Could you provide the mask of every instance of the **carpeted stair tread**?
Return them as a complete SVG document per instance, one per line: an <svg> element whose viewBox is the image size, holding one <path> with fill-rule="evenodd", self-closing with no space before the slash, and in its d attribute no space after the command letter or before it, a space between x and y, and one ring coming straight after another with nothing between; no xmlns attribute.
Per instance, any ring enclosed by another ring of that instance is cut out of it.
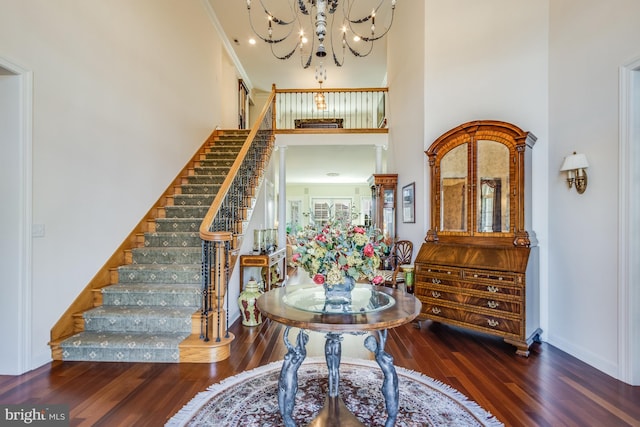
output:
<svg viewBox="0 0 640 427"><path fill-rule="evenodd" d="M144 233L144 246L149 247L201 247L201 239L198 232L162 232Z"/></svg>
<svg viewBox="0 0 640 427"><path fill-rule="evenodd" d="M152 247L136 248L132 249L132 260L133 264L200 264L202 259L200 247L194 246L192 247Z"/></svg>
<svg viewBox="0 0 640 427"><path fill-rule="evenodd" d="M220 184L212 184L190 183L182 184L181 189L182 194L191 194L208 195L210 194L215 196L220 187Z"/></svg>
<svg viewBox="0 0 640 427"><path fill-rule="evenodd" d="M230 166L225 165L223 166L208 166L196 168L194 170L194 175L197 176L226 176L226 173L230 170Z"/></svg>
<svg viewBox="0 0 640 427"><path fill-rule="evenodd" d="M190 194L186 194L182 195L178 195L174 196L173 206L205 206L209 208L215 197L214 195Z"/></svg>
<svg viewBox="0 0 640 427"><path fill-rule="evenodd" d="M156 220L156 231L166 232L175 231L199 231L201 221L193 218L160 218Z"/></svg>
<svg viewBox="0 0 640 427"><path fill-rule="evenodd" d="M129 306L188 307L199 308L201 301L201 285L197 284L146 284L142 283L134 284L118 284L102 287L102 302L103 306Z"/></svg>
<svg viewBox="0 0 640 427"><path fill-rule="evenodd" d="M207 158L199 160L199 167L195 168L196 172L199 168L213 168L220 169L224 168L229 169L233 165L235 158L234 160L226 159L222 160L218 159L212 159L214 158L208 159Z"/></svg>
<svg viewBox="0 0 640 427"><path fill-rule="evenodd" d="M181 206L169 206L165 207L165 214L166 218L194 218L202 220L206 214L210 206L195 206L183 205Z"/></svg>
<svg viewBox="0 0 640 427"><path fill-rule="evenodd" d="M151 307L127 306L99 306L83 313L86 331L131 332L147 332L152 334L165 332L178 333L191 333L191 317L198 309L194 307L161 307L155 306Z"/></svg>
<svg viewBox="0 0 640 427"><path fill-rule="evenodd" d="M216 175L196 175L188 176L187 179L189 184L204 184L202 185L212 184L221 185L224 180L226 176L225 174L220 174Z"/></svg>
<svg viewBox="0 0 640 427"><path fill-rule="evenodd" d="M61 344L63 360L76 361L108 361L174 363L179 362L179 344L190 334L180 333L158 333L154 334L140 333L115 334L109 333L85 331L65 340Z"/></svg>
<svg viewBox="0 0 640 427"><path fill-rule="evenodd" d="M163 284L200 283L201 277L201 264L130 264L117 267L119 283L156 283Z"/></svg>

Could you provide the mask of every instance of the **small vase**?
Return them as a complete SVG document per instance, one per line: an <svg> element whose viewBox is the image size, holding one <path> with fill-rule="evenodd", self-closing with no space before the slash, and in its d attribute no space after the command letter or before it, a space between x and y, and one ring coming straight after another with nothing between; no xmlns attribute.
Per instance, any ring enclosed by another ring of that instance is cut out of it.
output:
<svg viewBox="0 0 640 427"><path fill-rule="evenodd" d="M355 286L355 280L350 277L346 277L344 283L331 285L324 284L325 296L325 306L329 306L333 307L351 304L351 293Z"/></svg>
<svg viewBox="0 0 640 427"><path fill-rule="evenodd" d="M244 290L239 294L238 303L242 317L242 324L245 326L256 326L262 323L262 315L256 305L256 301L262 294L259 289L258 283L253 279L248 281Z"/></svg>

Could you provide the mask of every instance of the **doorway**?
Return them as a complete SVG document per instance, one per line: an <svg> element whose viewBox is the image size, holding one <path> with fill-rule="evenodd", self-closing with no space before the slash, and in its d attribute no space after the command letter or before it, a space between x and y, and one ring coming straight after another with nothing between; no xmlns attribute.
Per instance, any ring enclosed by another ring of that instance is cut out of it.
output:
<svg viewBox="0 0 640 427"><path fill-rule="evenodd" d="M13 350L0 353L0 374L18 375L30 370L31 340L31 211L32 207L31 170L31 73L0 57L0 153L0 191L3 196L4 206L0 230L3 237L0 241L0 271L3 271L3 279L0 283L0 324L5 325L0 332L0 339L4 347Z"/></svg>
<svg viewBox="0 0 640 427"><path fill-rule="evenodd" d="M619 352L619 378L632 385L640 385L640 57L620 67L620 134L619 157L619 183L620 191L619 214L619 320Z"/></svg>

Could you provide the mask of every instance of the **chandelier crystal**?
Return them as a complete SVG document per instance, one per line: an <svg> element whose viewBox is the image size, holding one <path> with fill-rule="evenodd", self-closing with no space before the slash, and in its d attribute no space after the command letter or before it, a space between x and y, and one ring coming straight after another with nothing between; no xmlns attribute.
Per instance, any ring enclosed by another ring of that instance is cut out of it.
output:
<svg viewBox="0 0 640 427"><path fill-rule="evenodd" d="M384 37L392 26L396 4L395 0L258 0L259 8L252 8L252 0L247 0L247 9L252 30L260 39L269 44L272 53L277 59L286 60L291 58L299 49L301 64L305 69L311 65L314 55L321 59L328 55L325 42L328 43L335 65L339 67L343 65L347 48L355 57L366 57L372 52L374 42ZM309 37L310 31L314 31L314 36ZM310 48L305 47L309 42L311 38ZM380 17L384 17L382 25ZM330 15L329 27L327 20Z"/></svg>

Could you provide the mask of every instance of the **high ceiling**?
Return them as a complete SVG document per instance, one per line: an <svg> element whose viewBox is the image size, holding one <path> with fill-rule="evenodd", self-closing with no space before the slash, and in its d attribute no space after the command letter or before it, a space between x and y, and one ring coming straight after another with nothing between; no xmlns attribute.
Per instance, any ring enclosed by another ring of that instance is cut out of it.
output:
<svg viewBox="0 0 640 427"><path fill-rule="evenodd" d="M232 51L231 57L241 69L241 73L249 86L256 91L270 92L273 84L282 89L289 88L310 88L318 86L315 76L316 68L321 62L314 55L312 64L305 70L301 64L301 55L297 52L287 60L280 60L273 56L269 45L256 37L250 25L246 1L236 0L208 0L219 27L226 38L225 42ZM306 183L331 182L348 183L365 182L375 168L375 153L371 146L357 146L353 147L339 146L324 147L312 146L298 147L290 146L287 152L287 163L286 174L288 183ZM325 42L328 54L321 63L327 70L327 78L322 87L329 88L353 88L382 87L386 86L386 37L374 43L373 51L367 57L356 57L346 52L343 66L338 67L333 63L328 36ZM289 7L298 0L264 0L261 2L272 10L279 4ZM261 6L260 0L253 0L252 5L254 16L254 26L259 27ZM380 0L359 0L351 3L365 7L369 11L378 4ZM288 52L291 48L277 46L278 53ZM386 16L378 16L378 22L387 22ZM253 45L248 44L251 37L257 39L257 43ZM327 21L328 32L331 24L331 16ZM337 173L339 176L329 177L328 173ZM311 34L311 27L304 31ZM281 16L286 16L288 11L284 11ZM344 0L340 4L339 8L343 7Z"/></svg>
<svg viewBox="0 0 640 427"><path fill-rule="evenodd" d="M301 58L297 51L289 60L281 60L274 57L268 44L258 39L250 26L246 2L242 0L209 0L210 5L239 62L242 64L250 85L257 90L270 91L273 83L279 88L307 88L316 86L315 73L315 66L320 63L315 56L310 67L305 70L301 64ZM347 51L343 66L337 68L332 61L328 37L325 41L328 54L322 63L327 70L327 80L323 86L329 88L350 88L381 87L385 85L386 65L386 37L376 42L372 53L365 57L356 58ZM255 28L264 31L267 21L260 17L260 1L254 0L252 4ZM291 5L296 0L263 0L262 3L276 10L278 5ZM369 11L378 4L380 0L359 0L352 3ZM280 53L289 51L291 44L287 41L281 43L282 47L273 47ZM249 38L256 38L258 42L254 45L249 44ZM280 16L288 16L292 13L285 9ZM380 16L378 22L387 22L386 17ZM328 32L331 24L331 15L327 20ZM313 28L306 28L305 32L310 35ZM344 0L339 5L339 11L343 6ZM307 20L302 23L310 26ZM297 39L294 34L291 39ZM340 27L336 24L334 28Z"/></svg>

